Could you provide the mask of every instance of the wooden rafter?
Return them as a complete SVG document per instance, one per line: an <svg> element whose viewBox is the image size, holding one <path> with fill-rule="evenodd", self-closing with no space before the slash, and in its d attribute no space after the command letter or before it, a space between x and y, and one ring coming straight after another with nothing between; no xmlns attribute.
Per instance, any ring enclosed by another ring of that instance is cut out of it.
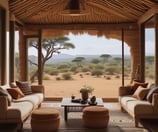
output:
<svg viewBox="0 0 158 132"><path fill-rule="evenodd" d="M127 16L114 10L110 8L108 8L104 6L97 3L92 2L88 2L89 5L95 6L103 10L104 11L109 12L107 13L113 14L120 17L124 19L130 19L128 20L132 19L131 20L133 19L128 17L130 16Z"/></svg>
<svg viewBox="0 0 158 132"><path fill-rule="evenodd" d="M154 14L158 13L158 5L156 5L153 7L141 16L138 20L138 24L140 24L146 21L151 18Z"/></svg>

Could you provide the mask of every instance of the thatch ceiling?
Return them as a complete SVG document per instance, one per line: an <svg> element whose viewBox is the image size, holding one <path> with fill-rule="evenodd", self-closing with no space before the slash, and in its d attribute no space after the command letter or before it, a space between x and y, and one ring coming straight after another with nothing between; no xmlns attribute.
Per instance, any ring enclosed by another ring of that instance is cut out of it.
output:
<svg viewBox="0 0 158 132"><path fill-rule="evenodd" d="M157 7L154 6L158 6L158 0L9 0L9 9L11 14L19 24L21 24L25 29L34 30L42 29L42 37L48 37L67 34L71 31L72 33L76 34L86 32L91 35L96 34L100 36L109 34L109 31L114 31L114 35L119 29L119 31L123 28L129 30L134 30L138 28L138 22L143 18L146 13L147 17L154 12L158 12ZM78 1L83 4L86 10L87 15L75 16L62 15L66 7L67 9L69 1L73 2Z"/></svg>
<svg viewBox="0 0 158 132"><path fill-rule="evenodd" d="M10 12L15 15L16 19L20 21L24 24L93 24L104 24L111 23L109 24L118 23L137 22L141 16L153 7L158 1L156 0L82 0L86 6L86 10L89 14L82 16L67 16L61 15L62 11L64 10L67 5L69 0L9 0L9 4Z"/></svg>

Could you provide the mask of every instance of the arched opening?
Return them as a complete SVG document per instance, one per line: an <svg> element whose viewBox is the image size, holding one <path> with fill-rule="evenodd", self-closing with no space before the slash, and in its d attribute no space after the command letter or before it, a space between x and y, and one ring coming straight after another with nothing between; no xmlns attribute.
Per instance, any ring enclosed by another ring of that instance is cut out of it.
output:
<svg viewBox="0 0 158 132"><path fill-rule="evenodd" d="M46 97L65 97L69 96L73 94L77 96L79 96L79 89L84 85L93 85L91 86L95 88L94 94L99 97L116 98L118 97L118 87L121 86L121 64L122 66L121 59L121 51L122 53L121 41L109 38L107 39L106 40L104 36L100 37L95 36L97 35L91 35L91 39L89 34L85 34L83 35L79 35L81 38L77 48L80 48L81 51L86 51L84 52L79 53L75 51L73 54L75 55L80 54L85 54L88 49L91 52L88 54L93 55L94 58L90 58L89 60L85 60L83 68L79 68L80 72L80 73L77 71L73 71L71 74L73 75L72 80L69 81L63 80L62 76L63 73L60 71L70 72L65 67L69 68L69 70L74 68L77 65L71 62L76 56L73 56L74 58L71 58L68 62L68 60L62 64L58 63L55 64L47 63L44 72L43 83L45 87L45 91ZM130 50L127 44L125 44L125 56L126 54L125 61L125 85L129 85L131 78L131 63ZM31 57L37 62L37 54L37 49L32 50L32 48L28 48L28 58ZM96 76L91 76L91 75L93 71L89 71L87 70L92 69L92 67L98 69L102 68L102 75L98 77ZM101 62L102 57L99 57L103 54L109 54L110 56L109 60L106 62L106 66L103 65L103 62ZM73 40L75 40L73 43L76 43L75 41L78 41L78 39L77 35L76 35L70 34L66 36L71 37L70 43ZM28 68L30 68L29 72L31 73L36 67L32 65L29 60L28 64ZM100 40L98 39L102 39L102 43L102 47L97 44L94 42ZM94 59L98 59L100 64L95 64ZM74 49L70 50L64 50L71 53L74 50L79 50L77 49ZM59 74L55 76L51 75L55 73L57 70ZM88 40L85 39L89 39L92 41L89 43L94 43L96 44L89 44ZM92 54L95 50L98 51L97 54ZM80 80L74 84L73 83L77 80L76 77ZM72 88L70 89L74 85L77 89ZM85 46L85 45L89 46L88 48L83 46ZM100 53L99 49L103 49ZM117 84L113 84L113 81L117 82L115 83ZM113 94L109 94L108 91L112 93ZM105 89L108 88L106 93ZM36 80L35 83L39 83ZM121 30L120 32L120 37L121 35ZM32 55L36 56L36 57L33 57ZM92 64L94 65L90 65L90 63ZM52 72L51 74L48 72ZM87 82L87 78L89 79ZM63 81L63 85L61 82ZM61 69L63 67L65 68ZM30 40L33 38L29 39ZM62 54L58 55L59 56Z"/></svg>
<svg viewBox="0 0 158 132"><path fill-rule="evenodd" d="M104 37L98 37L95 35L81 34L83 35L77 35L69 34L70 42L74 43L77 48L63 51L64 55L57 55L62 57L61 61L57 61L52 64L47 65L47 70L45 71L50 71L54 72L54 76L49 76L49 80L43 80L45 87L45 91L46 97L70 97L72 94L78 97L80 97L79 89L85 85L93 87L94 89L93 95L98 97L109 98L118 98L118 87L121 86L122 79L121 76L121 64L122 66L121 57L122 51L121 41L113 39L107 39ZM130 84L131 78L131 66L130 51L128 46L126 43L125 48L125 83L126 85ZM79 66L75 62L71 62L77 57L84 57L84 59ZM72 80L65 80L62 75L66 73L70 73ZM101 58L102 54L111 55L106 58ZM66 61L62 60L65 54ZM105 63L102 59L106 59ZM97 76L97 72L101 71ZM58 57L55 56L54 60Z"/></svg>

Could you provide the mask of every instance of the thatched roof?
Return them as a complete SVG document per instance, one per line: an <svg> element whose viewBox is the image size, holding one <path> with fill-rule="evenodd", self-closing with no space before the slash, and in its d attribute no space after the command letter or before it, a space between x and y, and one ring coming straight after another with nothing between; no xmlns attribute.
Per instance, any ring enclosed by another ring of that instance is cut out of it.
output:
<svg viewBox="0 0 158 132"><path fill-rule="evenodd" d="M107 33L109 29L113 29L117 30L117 26L119 30L123 27L129 29L133 29L137 28L139 22L150 17L149 13L151 14L158 11L157 6L158 8L158 0L14 0L9 0L9 9L11 14L14 15L16 21L24 27L28 29L58 29L54 31L54 35L58 34L59 30L70 30L74 33L81 33L85 30L91 30L90 35L96 33L96 31L92 32L97 28L97 34L100 35L105 34L105 29ZM71 6L76 6L75 4L69 5L70 1L73 3L74 1L78 1L79 5L83 5L85 9L85 12L80 11L84 15L76 16L71 16L66 14L70 10L64 10ZM104 26L108 24L108 26ZM126 24L130 24L126 26ZM87 25L91 25L90 27Z"/></svg>
<svg viewBox="0 0 158 132"><path fill-rule="evenodd" d="M14 14L16 18L24 24L79 24L77 23L85 24L89 24L93 23L97 24L118 23L137 22L141 16L149 10L154 7L154 6L158 1L156 0L84 0L85 7L88 14L75 17L62 15L63 10L64 10L67 5L69 0L9 0L9 4L10 12Z"/></svg>

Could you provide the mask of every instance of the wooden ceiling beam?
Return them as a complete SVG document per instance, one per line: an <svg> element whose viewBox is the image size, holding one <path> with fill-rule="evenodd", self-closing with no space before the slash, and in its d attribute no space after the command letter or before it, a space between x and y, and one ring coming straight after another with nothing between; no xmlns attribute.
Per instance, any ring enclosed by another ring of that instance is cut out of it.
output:
<svg viewBox="0 0 158 132"><path fill-rule="evenodd" d="M125 12L121 13L118 11L116 11L110 8L106 8L108 7L95 3L91 2L89 2L86 4L92 5L106 11L107 12L111 13L112 14L120 17L126 19L131 20L136 19L131 17L130 15L130 18L128 13L126 16Z"/></svg>
<svg viewBox="0 0 158 132"><path fill-rule="evenodd" d="M137 23L122 23L118 24L57 24L51 25L53 24L49 25L30 25L28 24L24 26L24 29L31 30L49 29L65 30L110 30L108 31L113 30L119 30L123 29L128 30L134 30L138 29L138 27Z"/></svg>
<svg viewBox="0 0 158 132"><path fill-rule="evenodd" d="M24 23L18 19L17 19L13 13L11 13L9 14L10 18L10 21L14 21L16 25L15 24L16 28L18 26L24 26Z"/></svg>
<svg viewBox="0 0 158 132"><path fill-rule="evenodd" d="M158 13L158 4L157 4L149 10L141 16L138 20L138 24L144 23L145 22L151 18L153 15L154 17L154 14Z"/></svg>

